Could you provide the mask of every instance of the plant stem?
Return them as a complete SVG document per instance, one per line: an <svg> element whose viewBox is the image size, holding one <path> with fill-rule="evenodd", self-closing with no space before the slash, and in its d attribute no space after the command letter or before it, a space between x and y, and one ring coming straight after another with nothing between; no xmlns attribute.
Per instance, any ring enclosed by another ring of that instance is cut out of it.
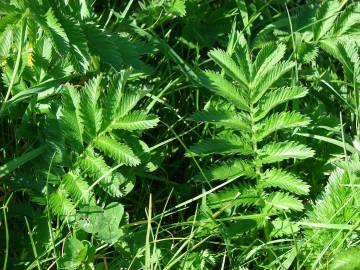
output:
<svg viewBox="0 0 360 270"><path fill-rule="evenodd" d="M14 68L10 82L8 89L3 102L0 110L0 114L2 113L5 107L5 105L9 98L13 87L20 64L21 56L22 53L24 40L26 27L27 21L26 17L24 17L21 22L21 31L19 45L17 56Z"/></svg>

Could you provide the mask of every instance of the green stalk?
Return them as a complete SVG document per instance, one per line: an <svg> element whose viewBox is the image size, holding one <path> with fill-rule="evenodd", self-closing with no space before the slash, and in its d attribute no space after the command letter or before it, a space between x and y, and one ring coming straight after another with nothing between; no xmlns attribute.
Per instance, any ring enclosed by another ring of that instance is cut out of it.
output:
<svg viewBox="0 0 360 270"><path fill-rule="evenodd" d="M27 21L26 16L22 19L21 24L21 31L19 45L17 56L14 68L9 86L3 102L0 110L0 114L2 113L5 107L5 105L9 98L13 87L20 64L21 56L23 50L23 46L25 34L26 27Z"/></svg>
<svg viewBox="0 0 360 270"><path fill-rule="evenodd" d="M8 228L7 217L6 213L8 205L13 195L13 192L9 197L8 199L3 207L4 222L5 228L5 245L6 243L5 255L4 259L3 270L5 270L7 269L7 265L9 250L9 232Z"/></svg>

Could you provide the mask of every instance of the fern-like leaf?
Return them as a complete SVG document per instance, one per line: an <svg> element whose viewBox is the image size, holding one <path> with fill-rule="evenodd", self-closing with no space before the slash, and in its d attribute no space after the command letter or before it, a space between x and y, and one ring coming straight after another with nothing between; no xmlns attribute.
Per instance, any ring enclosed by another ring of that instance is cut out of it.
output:
<svg viewBox="0 0 360 270"><path fill-rule="evenodd" d="M234 104L238 108L247 111L249 110L248 102L246 100L247 94L246 96L245 91L235 86L227 80L217 73L208 71L204 73L206 79L202 81L205 86L216 94L226 99L230 102Z"/></svg>
<svg viewBox="0 0 360 270"><path fill-rule="evenodd" d="M102 130L106 130L112 123L115 119L114 118L118 109L121 99L122 99L127 78L127 72L123 72L116 76L112 79L112 82L109 88L109 90L105 98L104 99L103 111L101 112L103 113Z"/></svg>
<svg viewBox="0 0 360 270"><path fill-rule="evenodd" d="M69 46L69 40L62 26L59 22L54 13L52 9L49 9L45 15L46 25L44 30L47 32L51 39L54 45L54 46L60 55L64 55L68 52Z"/></svg>
<svg viewBox="0 0 360 270"><path fill-rule="evenodd" d="M199 143L194 145L190 147L190 151L185 155L190 157L193 156L205 156L213 154L241 154L246 155L251 153L251 147L245 140L238 136L234 135L228 136L220 136L216 138L204 140Z"/></svg>
<svg viewBox="0 0 360 270"><path fill-rule="evenodd" d="M135 166L140 164L140 159L135 155L130 147L113 139L108 136L98 136L94 141L94 146L103 152L110 157L115 159L119 162L130 166Z"/></svg>
<svg viewBox="0 0 360 270"><path fill-rule="evenodd" d="M68 217L70 217L75 214L75 208L73 204L69 198L67 193L63 186L60 186L57 190L57 191L50 194L49 199L49 205L52 211L61 216Z"/></svg>
<svg viewBox="0 0 360 270"><path fill-rule="evenodd" d="M67 87L63 93L63 106L61 119L63 132L70 141L79 152L82 148L83 144L83 128L82 124L80 120L79 109L80 98L78 94L75 89L71 87Z"/></svg>
<svg viewBox="0 0 360 270"><path fill-rule="evenodd" d="M226 189L217 193L213 193L209 195L207 205L212 208L221 208L230 203L235 206L252 206L257 204L260 198L256 188L249 185L245 184L236 186Z"/></svg>
<svg viewBox="0 0 360 270"><path fill-rule="evenodd" d="M206 111L196 112L192 117L192 119L199 122L212 123L222 126L223 126L235 129L249 131L251 130L250 124L248 119L246 119L247 116L233 112L229 111L223 111L210 110Z"/></svg>
<svg viewBox="0 0 360 270"><path fill-rule="evenodd" d="M308 117L304 116L297 112L283 112L279 113L273 114L255 125L256 133L256 140L259 142L272 133L278 130L307 126L310 122L310 119Z"/></svg>
<svg viewBox="0 0 360 270"><path fill-rule="evenodd" d="M110 168L105 162L102 157L95 154L89 149L84 156L78 160L78 164L81 169L83 173L89 176L96 181L100 179L99 184L100 187L111 196L117 196L122 193L119 189L118 183L113 179L113 174L109 173L110 172Z"/></svg>
<svg viewBox="0 0 360 270"><path fill-rule="evenodd" d="M351 34L352 29L356 29L356 28L360 23L360 4L358 3L353 3L346 8L344 12L341 13L335 23L333 28L332 35L339 37L343 36L347 34Z"/></svg>
<svg viewBox="0 0 360 270"><path fill-rule="evenodd" d="M279 105L291 100L298 99L304 97L308 92L307 88L295 86L293 87L287 87L274 90L264 95L264 97L259 101L258 105L255 110L255 121L259 121L260 120L264 117L274 108Z"/></svg>
<svg viewBox="0 0 360 270"><path fill-rule="evenodd" d="M261 175L261 177L260 186L264 188L273 187L278 187L284 190L300 195L307 195L309 192L310 186L303 182L303 181L293 174L282 170L280 169L273 168L273 169L268 170Z"/></svg>
<svg viewBox="0 0 360 270"><path fill-rule="evenodd" d="M292 158L299 159L304 159L309 158L314 156L314 151L306 146L292 141L287 141L283 142L279 142L271 143L266 145L258 151L259 157L258 164L267 164L272 163L279 162L283 160Z"/></svg>
<svg viewBox="0 0 360 270"><path fill-rule="evenodd" d="M149 129L154 127L158 124L159 120L159 118L155 115L151 114L147 114L144 112L138 111L134 111L117 120L116 121L116 122L111 125L111 128L116 129L122 129L131 131L136 130L140 130Z"/></svg>
<svg viewBox="0 0 360 270"><path fill-rule="evenodd" d="M242 84L241 86L247 89L248 79L247 77L248 71L243 70L240 66L239 67L236 63L227 53L219 49L216 49L209 52L209 54L210 58L222 68L228 76L230 76L237 82Z"/></svg>
<svg viewBox="0 0 360 270"><path fill-rule="evenodd" d="M67 191L68 193L72 195L76 202L79 201L85 204L89 203L91 194L90 194L89 190L89 186L87 182L83 180L80 176L76 175L71 172L69 172L63 177L64 179L64 187Z"/></svg>
<svg viewBox="0 0 360 270"><path fill-rule="evenodd" d="M257 56L255 61L253 65L253 77L254 75L253 81L257 81L264 76L264 74L268 73L270 70L274 69L275 65L279 63L284 56L286 50L286 46L283 44L276 45L274 44L270 44L261 49Z"/></svg>
<svg viewBox="0 0 360 270"><path fill-rule="evenodd" d="M119 118L123 117L127 114L136 106L140 99L144 97L147 93L147 91L134 89L128 88L124 93L118 105L118 108L116 113L116 117Z"/></svg>
<svg viewBox="0 0 360 270"><path fill-rule="evenodd" d="M100 112L97 107L97 102L100 93L99 89L102 77L98 76L87 83L84 89L81 97L80 106L80 114L83 126L84 126L84 139L88 142L95 138L100 127L101 123L101 116Z"/></svg>
<svg viewBox="0 0 360 270"><path fill-rule="evenodd" d="M252 103L256 103L275 82L295 66L295 62L281 62L283 63L278 63L274 68L265 73L261 76L255 81L254 82L253 88L254 90L251 95L251 99Z"/></svg>
<svg viewBox="0 0 360 270"><path fill-rule="evenodd" d="M289 194L281 192L275 192L270 195L266 200L266 204L271 207L273 207L280 210L289 210L302 211L303 209L303 205L300 200L293 196Z"/></svg>

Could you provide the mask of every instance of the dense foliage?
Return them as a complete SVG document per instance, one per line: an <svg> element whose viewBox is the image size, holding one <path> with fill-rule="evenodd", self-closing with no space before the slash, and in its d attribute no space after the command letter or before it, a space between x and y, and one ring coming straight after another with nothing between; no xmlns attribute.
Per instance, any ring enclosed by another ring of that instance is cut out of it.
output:
<svg viewBox="0 0 360 270"><path fill-rule="evenodd" d="M348 0L267 0L143 0L139 1L51 0L0 0L0 56L1 70L0 123L0 269L97 269L360 269L360 242L360 94L360 2Z"/></svg>

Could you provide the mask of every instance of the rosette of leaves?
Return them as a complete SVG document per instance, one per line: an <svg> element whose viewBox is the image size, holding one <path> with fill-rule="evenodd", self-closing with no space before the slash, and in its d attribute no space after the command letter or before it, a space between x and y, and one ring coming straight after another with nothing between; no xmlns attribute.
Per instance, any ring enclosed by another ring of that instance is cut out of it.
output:
<svg viewBox="0 0 360 270"><path fill-rule="evenodd" d="M196 121L218 126L218 132L211 138L203 140L191 147L186 156L193 157L202 157L211 156L219 161L196 177L197 180L210 182L215 181L239 180L232 187L216 193L212 193L208 198L208 205L213 208L221 208L225 206L242 206L267 214L275 214L286 211L301 211L304 207L298 196L307 195L310 187L298 176L282 167L285 162L294 159L300 160L314 156L314 151L305 145L298 142L293 138L281 140L281 133L303 127L309 124L310 119L299 112L288 110L291 101L305 96L309 90L301 86L285 86L281 79L296 65L290 61L283 60L286 48L284 44L268 45L260 50L256 56L251 55L246 40L240 34L234 48L226 52L217 48L209 52L209 56L221 69L221 73L213 71L207 71L203 73L203 84L224 102L221 106L210 106L206 109L195 113L191 118Z"/></svg>
<svg viewBox="0 0 360 270"><path fill-rule="evenodd" d="M156 126L159 120L155 115L149 114L144 111L133 110L137 104L146 94L147 90L138 90L131 87L125 87L128 73L124 72L109 84L100 76L91 79L80 89L76 89L72 86L66 86L63 92L62 107L49 117L47 129L48 135L48 143L51 149L55 150L54 162L63 168L64 173L60 180L57 187L49 196L49 203L52 210L57 214L66 216L74 214L77 205L95 205L95 197L103 201L106 197L115 198L121 197L130 192L134 184L134 174L136 170L142 170L150 160L150 156L147 145L139 139L140 131ZM94 196L98 194L103 196Z"/></svg>

